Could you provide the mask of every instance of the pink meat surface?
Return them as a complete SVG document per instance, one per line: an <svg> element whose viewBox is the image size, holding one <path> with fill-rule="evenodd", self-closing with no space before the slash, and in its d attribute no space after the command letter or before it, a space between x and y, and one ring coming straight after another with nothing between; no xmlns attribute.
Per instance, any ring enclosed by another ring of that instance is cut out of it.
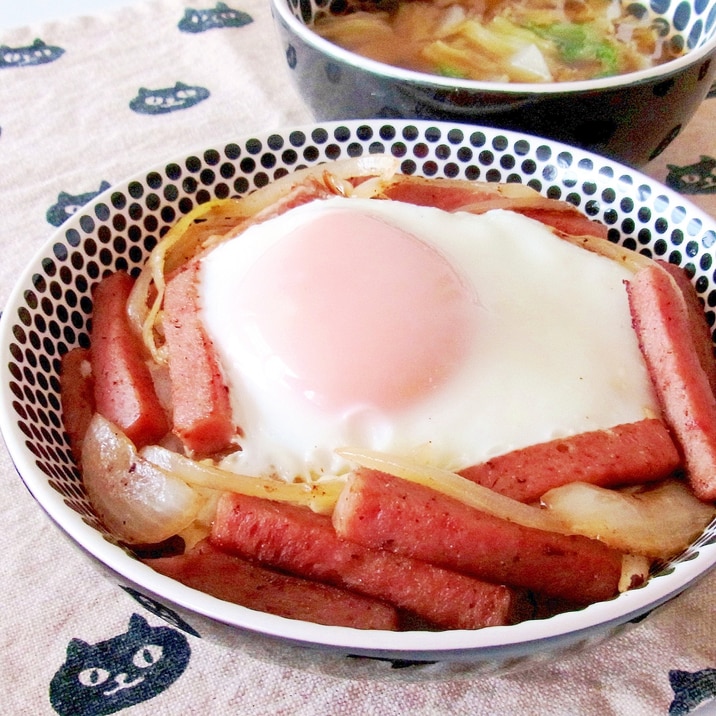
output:
<svg viewBox="0 0 716 716"><path fill-rule="evenodd" d="M269 570L218 549L207 540L202 540L185 554L146 561L153 569L186 585L221 599L253 609L289 618L303 620L321 624L367 629L397 630L398 616L395 608L382 602L324 584Z"/></svg>
<svg viewBox="0 0 716 716"><path fill-rule="evenodd" d="M669 273L675 281L681 292L686 305L688 316L690 331L700 363L707 376L712 392L716 393L716 360L714 360L714 347L710 329L704 313L703 307L695 288L682 268L664 261L656 262Z"/></svg>
<svg viewBox="0 0 716 716"><path fill-rule="evenodd" d="M659 419L647 419L633 423L620 425L608 430L593 431L513 451L461 471L462 476L502 494L523 502L533 502L550 489L572 482L579 481L606 487L645 483L669 477L681 465L681 458L665 424Z"/></svg>
<svg viewBox="0 0 716 716"><path fill-rule="evenodd" d="M277 569L331 584L389 602L442 628L459 629L475 629L487 626L507 624L525 616L525 597L503 586L488 583L429 564L381 550L375 550L337 537L329 516L315 514L307 508L281 504L262 499L227 493L220 499L210 538L215 546L248 559L254 560Z"/></svg>
<svg viewBox="0 0 716 716"><path fill-rule="evenodd" d="M372 470L360 469L342 492L333 514L333 522L338 535L374 549L388 549L412 558L438 564L491 582L508 584L577 604L586 604L610 598L617 594L622 567L622 555L595 540L576 535L564 535L526 527L489 515L426 487Z"/></svg>
<svg viewBox="0 0 716 716"><path fill-rule="evenodd" d="M189 451L198 455L206 455L219 452L228 448L235 433L228 391L223 379L213 345L202 324L198 306L198 263L194 262L173 276L166 286L164 302L165 319L164 323L173 410L173 429Z"/></svg>
<svg viewBox="0 0 716 716"><path fill-rule="evenodd" d="M126 306L135 280L125 272L119 271L104 278L94 289L90 357L94 382L94 399L96 411L121 429L135 445L140 446L157 441L168 431L168 421L155 390L151 374L145 362L142 345L135 334L127 316Z"/></svg>
<svg viewBox="0 0 716 716"><path fill-rule="evenodd" d="M690 483L696 495L702 500L711 501L716 500L716 399L710 385L708 376L702 365L699 351L696 347L688 305L677 283L663 267L653 265L639 271L627 285L632 320L647 365L667 421L683 453Z"/></svg>

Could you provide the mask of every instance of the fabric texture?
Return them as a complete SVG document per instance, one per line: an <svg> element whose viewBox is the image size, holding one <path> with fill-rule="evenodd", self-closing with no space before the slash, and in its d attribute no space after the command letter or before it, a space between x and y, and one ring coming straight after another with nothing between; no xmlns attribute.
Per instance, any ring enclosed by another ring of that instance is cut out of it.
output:
<svg viewBox="0 0 716 716"><path fill-rule="evenodd" d="M163 621L99 571L57 531L24 489L4 448L0 456L3 528L0 532L0 598L5 622L0 634L0 664L8 682L3 693L3 713L62 714L97 714L110 712L59 697L56 677L69 654L89 651L107 642L131 644L132 635L153 630L153 641L174 640L175 662L163 688L146 688L145 699L122 710L126 714L241 714L245 716L374 716L449 714L503 714L612 716L659 716L704 713L716 705L716 621L714 617L716 578L714 574L627 632L567 658L509 675L419 682L373 682L351 678L349 664L334 678L306 668L294 668L187 632L179 641ZM73 202L81 203L103 188L164 160L181 156L222 138L310 122L311 117L290 82L265 0L232 0L231 21L196 32L181 27L187 8L213 9L209 4L178 0L158 0L138 3L115 12L11 30L0 35L0 302L4 305L29 256L41 246ZM705 100L695 120L645 172L681 191L707 211L716 214L716 137L713 132L716 100ZM172 100L191 100L183 111L163 111ZM39 48L44 43L42 63L17 48ZM86 679L101 681L101 670L86 674ZM150 649L141 658L154 658Z"/></svg>

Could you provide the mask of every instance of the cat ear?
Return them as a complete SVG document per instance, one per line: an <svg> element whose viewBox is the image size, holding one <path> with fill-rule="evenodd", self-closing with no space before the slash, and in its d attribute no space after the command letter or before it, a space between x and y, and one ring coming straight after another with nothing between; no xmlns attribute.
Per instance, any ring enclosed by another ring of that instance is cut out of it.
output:
<svg viewBox="0 0 716 716"><path fill-rule="evenodd" d="M66 654L67 662L82 662L84 659L86 654L91 650L91 646L86 641L74 638L68 643Z"/></svg>
<svg viewBox="0 0 716 716"><path fill-rule="evenodd" d="M33 49L42 48L46 46L46 44L42 39L38 38L36 39L35 39L31 46Z"/></svg>
<svg viewBox="0 0 716 716"><path fill-rule="evenodd" d="M136 613L133 613L130 619L128 632L136 634L145 634L150 632L151 628L146 620L140 615Z"/></svg>
<svg viewBox="0 0 716 716"><path fill-rule="evenodd" d="M177 82L175 85L174 90L178 90L187 89L191 86L182 82Z"/></svg>
<svg viewBox="0 0 716 716"><path fill-rule="evenodd" d="M99 190L99 192L102 192L110 188L111 184L105 180L103 180L100 185Z"/></svg>

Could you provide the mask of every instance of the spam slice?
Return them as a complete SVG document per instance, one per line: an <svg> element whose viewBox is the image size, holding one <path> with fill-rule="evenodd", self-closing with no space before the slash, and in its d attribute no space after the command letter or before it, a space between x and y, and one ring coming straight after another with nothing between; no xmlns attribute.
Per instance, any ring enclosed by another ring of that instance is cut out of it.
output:
<svg viewBox="0 0 716 716"><path fill-rule="evenodd" d="M681 465L681 458L667 428L661 420L653 418L617 426L607 430L592 431L535 445L509 452L485 462L459 471L462 476L502 494L523 502L533 502L549 490L576 481L607 487L653 482L671 475Z"/></svg>
<svg viewBox="0 0 716 716"><path fill-rule="evenodd" d="M173 409L173 430L191 454L206 455L220 452L229 448L235 432L228 391L224 383L212 343L206 333L199 315L196 283L199 262L192 262L184 269L173 276L166 286L164 301L165 320L164 324Z"/></svg>
<svg viewBox="0 0 716 716"><path fill-rule="evenodd" d="M712 392L716 393L716 360L714 360L714 347L710 328L704 314L703 307L695 288L682 268L664 261L660 260L655 262L671 275L682 294L688 315L690 331L700 363L709 381Z"/></svg>
<svg viewBox="0 0 716 716"><path fill-rule="evenodd" d="M217 549L206 539L196 544L191 550L181 555L147 560L147 564L162 574L223 600L275 615L329 625L368 629L396 630L399 626L397 611L385 603L327 585L272 571Z"/></svg>
<svg viewBox="0 0 716 716"><path fill-rule="evenodd" d="M106 277L96 287L93 298L91 365L94 379L94 395L97 412L121 429L135 445L142 446L159 440L168 430L168 420L155 390L151 373L144 359L141 343L134 333L126 313L126 304L135 281L125 272L120 271Z"/></svg>
<svg viewBox="0 0 716 716"><path fill-rule="evenodd" d="M434 207L449 211L466 211L474 213L481 213L494 209L502 208L511 210L539 221L560 231L574 236L587 235L606 238L608 229L605 225L590 219L575 207L567 202L546 198L530 187L519 184L474 182L467 180L454 180L430 179L412 175L397 175L385 183L382 189L382 195L387 198L417 205Z"/></svg>
<svg viewBox="0 0 716 716"><path fill-rule="evenodd" d="M276 569L355 591L393 604L418 616L439 627L449 629L471 629L511 623L527 616L527 605L523 595L500 585L491 584L429 564L381 550L373 550L338 537L328 516L318 515L306 508L272 502L268 500L229 493L225 493L219 501L210 539L219 548Z"/></svg>
<svg viewBox="0 0 716 716"><path fill-rule="evenodd" d="M522 526L487 514L424 486L402 480L375 470L361 469L354 474L339 498L333 514L333 522L338 535L373 549L384 548L416 559L441 565L448 569L470 574L479 579L524 588L576 604L586 604L611 598L617 594L622 570L622 554L595 540L576 535L564 535Z"/></svg>
<svg viewBox="0 0 716 716"><path fill-rule="evenodd" d="M669 271L655 263L639 271L627 284L627 289L633 324L665 417L683 452L689 480L695 495L706 502L716 500L716 398L711 388L707 371L702 367L703 353L697 349L688 305L681 290Z"/></svg>

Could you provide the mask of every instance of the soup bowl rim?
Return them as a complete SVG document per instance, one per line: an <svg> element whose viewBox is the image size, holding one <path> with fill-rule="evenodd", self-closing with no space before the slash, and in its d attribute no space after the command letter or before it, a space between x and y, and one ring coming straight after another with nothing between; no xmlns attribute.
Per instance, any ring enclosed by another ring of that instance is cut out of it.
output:
<svg viewBox="0 0 716 716"><path fill-rule="evenodd" d="M300 20L290 9L290 0L271 0L272 11L280 16L280 20L301 40L322 54L358 71L403 83L432 86L448 91L469 91L489 94L494 93L521 95L529 94L538 95L572 94L620 89L651 82L661 82L703 61L716 51L716 22L711 29L711 36L705 41L676 58L665 63L648 68L623 74L577 81L536 83L483 81L443 76L401 68L365 57L353 51L347 50L317 34L313 28ZM278 17L274 13L274 19L278 21Z"/></svg>

